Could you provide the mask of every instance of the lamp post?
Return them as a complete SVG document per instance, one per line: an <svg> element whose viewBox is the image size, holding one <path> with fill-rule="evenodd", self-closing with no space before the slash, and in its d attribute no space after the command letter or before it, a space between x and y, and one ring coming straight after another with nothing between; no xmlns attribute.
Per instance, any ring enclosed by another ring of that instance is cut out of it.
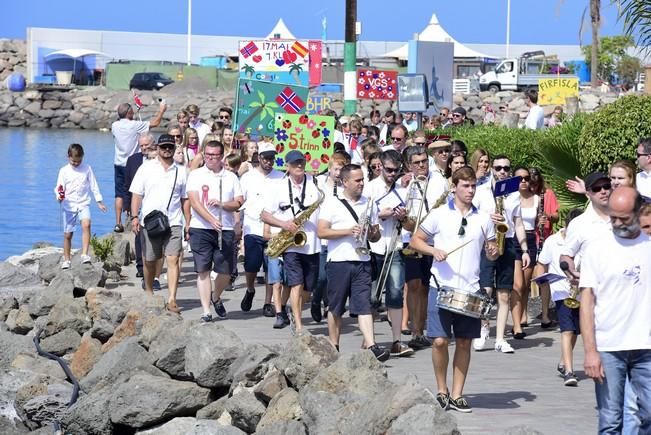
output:
<svg viewBox="0 0 651 435"><path fill-rule="evenodd" d="M506 52L506 56L504 57L508 58L510 54L510 22L511 4L511 0L507 0L507 7L506 28L506 46L505 48Z"/></svg>
<svg viewBox="0 0 651 435"><path fill-rule="evenodd" d="M188 5L187 38L187 65L190 66L191 64L191 37L192 15L192 0L188 0Z"/></svg>

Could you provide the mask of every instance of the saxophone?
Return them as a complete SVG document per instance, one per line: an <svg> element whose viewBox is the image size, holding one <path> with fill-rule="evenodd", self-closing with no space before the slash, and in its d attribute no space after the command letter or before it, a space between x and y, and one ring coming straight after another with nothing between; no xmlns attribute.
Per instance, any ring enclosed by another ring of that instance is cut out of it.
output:
<svg viewBox="0 0 651 435"><path fill-rule="evenodd" d="M501 255L504 253L505 245L505 234L508 232L509 228L508 224L505 222L501 222L496 224L495 223L496 239L499 255ZM504 212L504 196L500 196L496 198L496 214L502 215Z"/></svg>
<svg viewBox="0 0 651 435"><path fill-rule="evenodd" d="M312 204L295 217L294 222L300 229L295 233L291 233L286 230L282 230L268 241L267 248L265 249L265 253L268 257L275 258L279 257L288 249L294 247L300 247L304 246L307 240L306 233L301 229L310 218L313 213L318 209L324 200L325 196L324 192L316 184L315 186L319 193L320 197Z"/></svg>

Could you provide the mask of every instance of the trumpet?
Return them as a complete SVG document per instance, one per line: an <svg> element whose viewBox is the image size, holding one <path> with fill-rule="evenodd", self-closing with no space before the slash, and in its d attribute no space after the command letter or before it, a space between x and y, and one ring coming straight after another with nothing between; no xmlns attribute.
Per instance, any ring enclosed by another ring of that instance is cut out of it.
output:
<svg viewBox="0 0 651 435"><path fill-rule="evenodd" d="M360 245L354 249L359 256L367 255L371 252L368 247L368 234L370 227L372 204L373 200L369 198L367 206L363 215L359 219L358 224L361 228L359 235L355 239L356 243Z"/></svg>
<svg viewBox="0 0 651 435"><path fill-rule="evenodd" d="M408 219L415 221L415 232L422 221L421 217L429 184L427 176L421 175L413 178L408 187L408 196L407 211ZM407 247L401 250L401 253L406 256L418 258L422 258L423 255L408 247ZM418 192L421 198L418 210L415 216L411 213L415 199L417 198L416 193ZM425 183L425 189L422 188L422 183Z"/></svg>
<svg viewBox="0 0 651 435"><path fill-rule="evenodd" d="M501 255L504 253L505 245L505 236L509 229L509 225L505 222L501 222L496 224L495 223L496 239L499 255ZM496 197L496 214L503 215L504 211L504 196Z"/></svg>
<svg viewBox="0 0 651 435"><path fill-rule="evenodd" d="M575 309L580 307L580 303L578 299L577 298L579 291L578 286L574 285L573 285L570 290L570 297L565 299L564 300L563 302L566 307L573 309Z"/></svg>

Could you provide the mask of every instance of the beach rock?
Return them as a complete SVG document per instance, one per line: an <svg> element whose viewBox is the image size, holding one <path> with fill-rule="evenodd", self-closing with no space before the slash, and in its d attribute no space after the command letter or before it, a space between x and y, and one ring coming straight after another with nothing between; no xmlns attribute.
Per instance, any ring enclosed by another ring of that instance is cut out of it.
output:
<svg viewBox="0 0 651 435"><path fill-rule="evenodd" d="M0 321L5 321L10 311L18 308L18 302L14 296L11 295L0 298Z"/></svg>
<svg viewBox="0 0 651 435"><path fill-rule="evenodd" d="M92 337L98 340L102 343L106 343L112 336L116 328L108 320L100 319L93 322L93 326L90 330L91 337Z"/></svg>
<svg viewBox="0 0 651 435"><path fill-rule="evenodd" d="M264 379L261 381L254 387L253 392L258 399L264 403L267 404L281 391L287 387L287 381L283 374L274 368L267 372Z"/></svg>
<svg viewBox="0 0 651 435"><path fill-rule="evenodd" d="M125 303L117 303L122 299L122 295L118 292L101 288L92 288L87 290L85 297L88 310L93 322L103 319L110 321L115 327L122 321L128 310Z"/></svg>
<svg viewBox="0 0 651 435"><path fill-rule="evenodd" d="M455 418L450 414L445 412L438 406L434 406L423 404L417 404L396 419L392 424L386 435L460 435Z"/></svg>
<svg viewBox="0 0 651 435"><path fill-rule="evenodd" d="M60 100L45 100L43 103L42 108L46 110L55 110L60 108L62 104Z"/></svg>
<svg viewBox="0 0 651 435"><path fill-rule="evenodd" d="M33 273L37 275L42 259L51 255L55 255L61 256L63 252L63 249L52 246L45 246L37 243L34 248L20 255L8 257L6 261L17 266L23 266Z"/></svg>
<svg viewBox="0 0 651 435"><path fill-rule="evenodd" d="M62 356L68 353L74 352L79 347L81 340L81 336L75 329L65 329L61 331L49 336L41 341L41 345L43 350L58 356Z"/></svg>
<svg viewBox="0 0 651 435"><path fill-rule="evenodd" d="M37 271L39 278L43 280L47 283L51 282L57 275L60 270L60 264L63 257L62 252L55 252L45 255L39 259L38 264L38 271Z"/></svg>
<svg viewBox="0 0 651 435"><path fill-rule="evenodd" d="M210 388L229 387L232 381L230 369L232 364L240 355L243 344L239 337L215 323L209 323L196 328L190 329L186 336L185 373L191 374L199 386Z"/></svg>
<svg viewBox="0 0 651 435"><path fill-rule="evenodd" d="M227 396L223 396L217 400L210 403L206 406L197 411L196 417L200 419L211 419L216 420L220 418L225 409L224 406L225 402L230 398Z"/></svg>
<svg viewBox="0 0 651 435"><path fill-rule="evenodd" d="M300 337L293 338L281 353L281 356L275 360L275 365L286 377L290 385L299 389L299 390L307 384L321 371L337 360L338 354L327 338L323 336L316 336L308 335Z"/></svg>
<svg viewBox="0 0 651 435"><path fill-rule="evenodd" d="M299 403L299 394L294 390L290 388L285 388L272 399L267 408L266 411L258 423L256 430L258 432L277 423L283 422L301 419L303 412Z"/></svg>
<svg viewBox="0 0 651 435"><path fill-rule="evenodd" d="M219 422L212 420L204 420L191 417L177 417L164 424L135 432L140 435L205 435L209 434L214 435L241 435L246 434L239 429L232 426L222 426Z"/></svg>
<svg viewBox="0 0 651 435"><path fill-rule="evenodd" d="M263 428L256 431L256 435L308 435L305 427L303 423L299 421L290 420L288 421L281 421L268 425Z"/></svg>
<svg viewBox="0 0 651 435"><path fill-rule="evenodd" d="M166 333L159 336L152 342L149 348L149 352L155 359L155 366L164 371L174 378L184 380L192 380L193 376L185 372L186 335L190 327L196 327L196 322L183 322L181 323L172 323L172 328L166 329Z"/></svg>
<svg viewBox="0 0 651 435"><path fill-rule="evenodd" d="M330 393L317 391L306 394L300 394L299 399L300 407L303 412L301 420L305 425L309 434L323 435L328 434L353 433L344 431L344 419L352 418L359 410L361 406L359 399L350 397L345 397ZM366 430L361 433L370 433Z"/></svg>
<svg viewBox="0 0 651 435"><path fill-rule="evenodd" d="M30 338L25 336L11 333L11 332L0 329L0 349L3 349L0 353L0 367L4 368L9 366L19 353L32 351L34 350L34 346Z"/></svg>
<svg viewBox="0 0 651 435"><path fill-rule="evenodd" d="M59 364L55 361L39 356L34 349L30 352L24 352L17 355L11 363L11 368L27 372L31 372L36 374L45 375L55 379L66 380L67 376Z"/></svg>
<svg viewBox="0 0 651 435"><path fill-rule="evenodd" d="M149 316L144 319L140 335L140 344L151 352L153 352L152 346L155 341L162 338L164 340L173 333L177 335L176 327L185 323L182 318L167 311L164 311L161 315ZM185 327L189 327L193 324L188 321Z"/></svg>
<svg viewBox="0 0 651 435"><path fill-rule="evenodd" d="M50 385L60 384L60 381L45 375L40 375L32 373L28 380L21 385L16 391L15 396L14 407L17 414L24 423L31 429L35 429L39 427L39 423L30 419L26 412L24 407L27 402L37 397L44 397L49 395L48 389ZM57 403L53 403L53 407L57 408ZM30 406L30 410L34 410L34 406ZM56 400L52 402L59 402Z"/></svg>
<svg viewBox="0 0 651 435"><path fill-rule="evenodd" d="M81 339L79 346L72 356L70 363L70 368L73 374L79 379L87 375L92 368L102 356L100 341L92 337L90 332L87 332Z"/></svg>
<svg viewBox="0 0 651 435"><path fill-rule="evenodd" d="M198 386L190 382L185 382L154 376L148 373L139 372L131 377L128 381L119 385L111 394L109 410L111 421L115 424L125 425L136 428L140 428L161 422L172 417L190 416L195 414L197 410L205 406L209 403L210 390Z"/></svg>
<svg viewBox="0 0 651 435"><path fill-rule="evenodd" d="M66 273L59 273L50 283L48 287L38 292L30 300L28 307L28 312L35 317L46 316L61 297L73 296L74 286L73 280L71 275Z"/></svg>
<svg viewBox="0 0 651 435"><path fill-rule="evenodd" d="M33 101L23 108L23 111L36 116L41 109L41 105L40 101Z"/></svg>
<svg viewBox="0 0 651 435"><path fill-rule="evenodd" d="M66 329L73 329L80 335L86 332L92 325L90 316L86 306L86 302L84 298L75 298L66 296L59 299L48 314L45 332L47 336L55 334Z"/></svg>
<svg viewBox="0 0 651 435"><path fill-rule="evenodd" d="M84 292L93 287L103 287L107 277L107 274L100 263L94 263L92 264L81 264L75 268L74 279L74 285L75 289L80 289Z"/></svg>
<svg viewBox="0 0 651 435"><path fill-rule="evenodd" d="M72 386L68 384L59 383L48 385L45 394L38 395L31 398L22 405L22 414L30 427L37 427L47 425L59 420L63 412L66 410L72 394Z"/></svg>
<svg viewBox="0 0 651 435"><path fill-rule="evenodd" d="M111 391L107 387L87 395L80 396L76 403L62 413L61 418L62 425L66 429L66 433L74 434L113 435L113 424L111 423L108 411Z"/></svg>
<svg viewBox="0 0 651 435"><path fill-rule="evenodd" d="M233 426L237 427L247 433L252 433L256 431L256 427L262 416L265 412L265 406L259 401L255 397L251 392L243 391L234 395L224 402L224 409L230 414Z"/></svg>
<svg viewBox="0 0 651 435"><path fill-rule="evenodd" d="M0 432L4 435L23 435L29 433L29 429L21 423L19 419L15 419L9 418L4 415L0 414ZM2 409L0 406L0 412Z"/></svg>
<svg viewBox="0 0 651 435"><path fill-rule="evenodd" d="M12 264L7 262L0 262L0 288L8 288L32 286L39 285L40 283L39 279L27 267Z"/></svg>
<svg viewBox="0 0 651 435"><path fill-rule="evenodd" d="M266 346L259 344L253 344L247 346L239 357L232 363L230 376L233 380L231 391L239 384L248 387L253 386L262 380L269 369L270 361L277 357L278 353Z"/></svg>
<svg viewBox="0 0 651 435"><path fill-rule="evenodd" d="M106 352L113 348L118 344L122 342L126 339L138 335L142 325L139 322L143 314L139 311L129 311L119 326L115 329L114 333L111 337L102 347L102 352Z"/></svg>
<svg viewBox="0 0 651 435"><path fill-rule="evenodd" d="M80 382L81 387L86 393L123 381L136 371L141 370L156 376L167 377L167 375L153 366L153 357L140 346L137 342L137 338L130 338L119 344L108 352L104 354L87 375Z"/></svg>
<svg viewBox="0 0 651 435"><path fill-rule="evenodd" d="M14 309L9 312L5 322L10 331L15 333L24 335L30 332L34 327L34 321L30 315L26 306L24 305L18 309Z"/></svg>

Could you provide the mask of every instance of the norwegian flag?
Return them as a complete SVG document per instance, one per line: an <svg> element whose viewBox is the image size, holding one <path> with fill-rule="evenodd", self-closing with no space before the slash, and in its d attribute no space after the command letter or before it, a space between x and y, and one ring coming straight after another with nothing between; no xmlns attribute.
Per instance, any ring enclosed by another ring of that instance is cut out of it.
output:
<svg viewBox="0 0 651 435"><path fill-rule="evenodd" d="M258 51L258 48L256 44L252 41L251 41L240 50L240 52L246 60L246 58L247 58L257 51Z"/></svg>
<svg viewBox="0 0 651 435"><path fill-rule="evenodd" d="M143 106L144 105L138 95L137 95L134 91L133 96L134 103L138 110L140 110Z"/></svg>
<svg viewBox="0 0 651 435"><path fill-rule="evenodd" d="M291 114L295 114L300 112L304 108L305 104L297 94L293 91L291 87L287 86L275 99L275 100L287 113Z"/></svg>
<svg viewBox="0 0 651 435"><path fill-rule="evenodd" d="M291 48L295 53L304 58L309 52L308 48L307 48L299 42L298 41L293 44Z"/></svg>

